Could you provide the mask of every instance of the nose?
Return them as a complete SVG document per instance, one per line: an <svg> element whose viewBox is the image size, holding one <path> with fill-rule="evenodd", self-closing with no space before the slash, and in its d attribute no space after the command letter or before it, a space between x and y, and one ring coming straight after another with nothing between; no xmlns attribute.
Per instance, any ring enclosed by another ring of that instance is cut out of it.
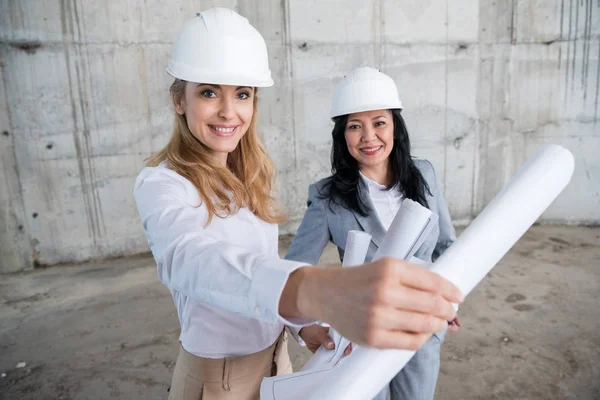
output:
<svg viewBox="0 0 600 400"><path fill-rule="evenodd" d="M363 142L369 142L375 139L375 131L373 127L366 125L362 131L361 140Z"/></svg>
<svg viewBox="0 0 600 400"><path fill-rule="evenodd" d="M227 97L220 100L220 108L218 114L219 117L224 120L228 120L232 119L235 115L234 100Z"/></svg>

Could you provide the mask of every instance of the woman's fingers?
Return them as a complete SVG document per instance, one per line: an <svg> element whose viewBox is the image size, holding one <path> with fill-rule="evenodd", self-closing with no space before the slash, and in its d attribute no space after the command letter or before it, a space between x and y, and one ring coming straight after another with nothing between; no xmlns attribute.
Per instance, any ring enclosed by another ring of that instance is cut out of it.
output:
<svg viewBox="0 0 600 400"><path fill-rule="evenodd" d="M344 356L345 354L346 356L350 354L351 354L352 350L352 343L349 343L344 352Z"/></svg>
<svg viewBox="0 0 600 400"><path fill-rule="evenodd" d="M321 345L330 350L335 348L335 345L333 341L328 334L329 328L321 327L323 329L320 329L317 338L319 341Z"/></svg>
<svg viewBox="0 0 600 400"><path fill-rule="evenodd" d="M420 266L397 260L393 260L397 268L401 285L419 290L438 294L448 301L456 303L462 302L464 297L458 288L453 284L441 276Z"/></svg>
<svg viewBox="0 0 600 400"><path fill-rule="evenodd" d="M414 333L432 333L441 331L445 329L447 325L447 319L428 314L390 307L380 307L372 312L370 324L380 329L399 331L404 331Z"/></svg>
<svg viewBox="0 0 600 400"><path fill-rule="evenodd" d="M458 316L456 316L453 320L448 322L448 331L451 332L456 332L462 325L459 320Z"/></svg>
<svg viewBox="0 0 600 400"><path fill-rule="evenodd" d="M397 287L389 287L384 294L385 298L383 300L386 304L403 310L426 314L448 321L453 320L457 314L451 304L441 296L439 294L415 289L411 287L405 287L399 286Z"/></svg>
<svg viewBox="0 0 600 400"><path fill-rule="evenodd" d="M307 348L314 353L321 345L328 349L334 349L334 343L331 339L328 334L329 328L316 324L304 327L300 330L299 334L306 344Z"/></svg>

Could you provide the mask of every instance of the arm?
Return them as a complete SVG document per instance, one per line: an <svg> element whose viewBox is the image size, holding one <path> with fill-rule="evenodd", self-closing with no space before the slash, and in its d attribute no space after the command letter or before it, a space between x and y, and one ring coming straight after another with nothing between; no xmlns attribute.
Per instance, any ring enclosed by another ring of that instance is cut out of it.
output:
<svg viewBox="0 0 600 400"><path fill-rule="evenodd" d="M307 209L304 216L285 258L287 260L292 260L305 262L313 265L317 263L331 237L327 220L327 216L323 200L319 199L316 186L314 184L309 186L307 205Z"/></svg>
<svg viewBox="0 0 600 400"><path fill-rule="evenodd" d="M462 301L460 291L449 282L431 271L394 259L382 259L364 266L346 269L338 268L300 268L307 264L258 255L243 248L220 241L204 229L205 216L196 209L185 203L185 187L182 182L167 172L145 171L136 180L135 197L146 234L158 266L159 277L168 287L199 301L256 319L291 324L280 316L303 318L302 324L315 320L327 321L343 335L354 342L381 348L416 349L424 343L432 332L439 331L442 324L456 315L449 302Z"/></svg>
<svg viewBox="0 0 600 400"><path fill-rule="evenodd" d="M307 210L285 257L288 260L303 261L315 265L322 255L323 251L330 239L330 233L327 221L327 216L324 207L323 201L317 197L317 189L314 184L309 186L307 205ZM301 346L307 345L300 335L301 328L289 326L289 330L292 335Z"/></svg>
<svg viewBox="0 0 600 400"><path fill-rule="evenodd" d="M207 216L206 207L195 208L186 203L186 187L177 174L168 170L144 170L136 181L134 194L144 229L157 264L159 278L168 288L178 291L195 300L239 314L273 323L281 321L290 324L279 316L278 309L281 294L291 272L307 264L282 260L277 257L262 255L219 239L204 227Z"/></svg>

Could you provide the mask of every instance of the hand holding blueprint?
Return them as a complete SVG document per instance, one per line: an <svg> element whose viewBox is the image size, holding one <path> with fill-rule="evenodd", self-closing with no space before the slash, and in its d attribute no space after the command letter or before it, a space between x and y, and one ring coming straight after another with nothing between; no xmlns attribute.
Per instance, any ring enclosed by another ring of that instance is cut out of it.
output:
<svg viewBox="0 0 600 400"><path fill-rule="evenodd" d="M299 372L264 379L261 385L261 399L287 399L292 393L295 399L307 398L328 374L332 370L341 362L344 357L344 351L351 341L341 336L335 329L330 328L329 334L336 346L332 351L321 346ZM405 199L396 215L384 240L375 257L379 258L387 252L391 252L398 255L397 258L407 259L412 257L422 244L438 221L438 216L419 204L409 199ZM371 235L361 231L349 231L342 267L351 267L363 264L371 241ZM358 346L353 343L353 351L357 351Z"/></svg>
<svg viewBox="0 0 600 400"><path fill-rule="evenodd" d="M466 297L475 287L558 196L570 181L574 167L574 158L568 150L556 145L545 145L540 148L520 169L507 185L477 217L458 239L434 264L432 269L456 285ZM405 366L415 352L403 350L379 350L359 346L351 355L339 359L332 368L331 361L297 373L264 379L261 388L261 398L272 400L302 400L306 399L323 400L370 400ZM398 258L409 258L411 245L386 241L394 234L391 227L376 257L390 256Z"/></svg>

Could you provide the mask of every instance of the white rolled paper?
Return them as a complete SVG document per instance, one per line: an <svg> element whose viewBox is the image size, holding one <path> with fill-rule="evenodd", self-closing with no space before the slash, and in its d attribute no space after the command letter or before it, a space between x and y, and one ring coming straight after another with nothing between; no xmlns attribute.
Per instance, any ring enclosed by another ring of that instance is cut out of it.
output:
<svg viewBox="0 0 600 400"><path fill-rule="evenodd" d="M364 263L372 237L371 235L362 231L352 230L348 232L342 267L351 267L361 265ZM336 346L334 350L328 350L322 346L318 348L316 352L302 368L301 371L305 371L316 367L320 365L324 365L330 363L335 365L343 355L343 352L350 342L334 329L334 328L330 328L329 335Z"/></svg>
<svg viewBox="0 0 600 400"><path fill-rule="evenodd" d="M427 237L429 232L435 227L438 221L438 216L429 209L410 199L405 199L397 213L374 257L374 260L387 256L392 256L404 260L409 259L418 249Z"/></svg>
<svg viewBox="0 0 600 400"><path fill-rule="evenodd" d="M521 168L505 187L471 224L460 237L434 264L432 269L456 285L466 297L470 292L510 249L569 183L574 167L574 157L569 151L557 145L545 145L540 148ZM341 360L309 399L316 400L370 400L406 365L415 352L400 350L381 350L359 347L352 355ZM392 247L389 253L381 256L396 256Z"/></svg>
<svg viewBox="0 0 600 400"><path fill-rule="evenodd" d="M364 263L372 237L371 235L362 231L352 230L348 232L342 267L358 266Z"/></svg>
<svg viewBox="0 0 600 400"><path fill-rule="evenodd" d="M330 328L330 335L335 344L335 350L328 350L321 346L299 372L290 374L264 378L261 384L260 392L262 399L291 400L304 400L321 385L327 384L328 378L338 364L344 362L345 358L343 353L350 341L342 336L335 329ZM437 215L433 214L430 210L411 200L405 199L394 219L382 244L383 248L392 248L404 257L410 257L421 245L437 222ZM365 260L371 240L371 235L364 231L348 231L344 257L343 267L360 266ZM354 345L354 352L358 350L358 345Z"/></svg>

